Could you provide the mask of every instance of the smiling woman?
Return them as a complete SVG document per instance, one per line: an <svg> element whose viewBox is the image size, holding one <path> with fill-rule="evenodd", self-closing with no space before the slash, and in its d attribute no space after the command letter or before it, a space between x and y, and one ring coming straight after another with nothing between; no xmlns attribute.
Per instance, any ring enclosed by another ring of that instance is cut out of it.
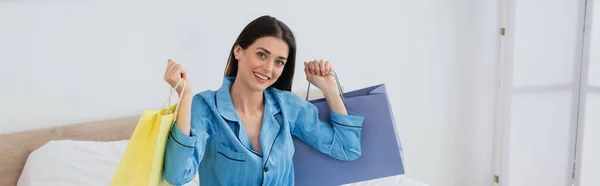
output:
<svg viewBox="0 0 600 186"><path fill-rule="evenodd" d="M252 70L258 70L259 65L267 60L276 64L266 63L266 67L272 67L277 77L271 77L271 79L277 80L272 86L278 89L290 91L291 89L295 66L296 45L294 36L290 29L285 24L270 16L262 16L247 25L238 37L231 50L225 74L228 76L233 76L240 75L240 77L245 77L249 74L243 70L238 75L238 68L244 69L249 68ZM247 62L239 65L239 60Z"/></svg>
<svg viewBox="0 0 600 186"><path fill-rule="evenodd" d="M264 90L269 84L278 83L274 81L276 80L282 81L278 84L281 90L288 90L291 86L291 78L287 81L283 81L278 77L285 76L293 77L293 71L287 71L286 74L283 74L285 64L293 65L296 63L292 60L288 63L286 61L290 47L282 40L278 38L270 36L258 38L252 45L251 47L249 46L244 49L239 45L234 46L234 51L235 59L239 61L240 58L243 58L243 63L236 62L238 66L237 72L233 71L229 72L228 76L237 76L247 84L254 90ZM230 66L235 63L229 63ZM288 69L293 69L293 67L289 67Z"/></svg>
<svg viewBox="0 0 600 186"><path fill-rule="evenodd" d="M330 62L319 60L304 62L304 71L308 81L320 89L327 100L330 111L329 122L320 120L316 106L290 92L295 69L296 45L293 33L284 23L271 16L261 16L248 24L242 31L231 48L222 85L217 91L205 90L193 96L184 68L170 59L165 74L165 79L181 96L177 120L170 133L166 148L163 176L172 185L181 185L191 181L198 172L202 185L294 185L294 170L293 166L294 146L292 135L297 137L321 152L337 159L347 161L356 159L361 156L361 132L363 116L349 115L339 94L335 78L329 72L333 69ZM176 86L182 79L186 86ZM177 87L186 87L185 91Z"/></svg>

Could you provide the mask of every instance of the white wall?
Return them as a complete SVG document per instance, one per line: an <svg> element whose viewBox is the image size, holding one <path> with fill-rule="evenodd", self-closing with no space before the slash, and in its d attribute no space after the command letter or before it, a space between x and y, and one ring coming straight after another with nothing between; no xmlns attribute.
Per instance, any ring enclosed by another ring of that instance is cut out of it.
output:
<svg viewBox="0 0 600 186"><path fill-rule="evenodd" d="M480 186L492 179L487 173L491 167L493 78L496 43L496 3L471 0L429 0L425 1L376 1L368 2L298 1L290 2L272 1L198 2L194 1L156 2L113 1L8 2L0 2L0 53L2 57L0 102L4 105L0 110L0 133L6 133L94 120L135 115L146 109L158 109L168 94L168 85L161 80L167 57L171 57L183 64L189 74L195 92L219 87L228 52L239 31L251 20L263 14L270 14L282 20L292 28L297 37L299 61L321 58L332 60L346 91L381 83L387 85L404 148L407 175L413 179L437 186L466 185ZM305 90L306 82L301 68L297 68L293 90Z"/></svg>

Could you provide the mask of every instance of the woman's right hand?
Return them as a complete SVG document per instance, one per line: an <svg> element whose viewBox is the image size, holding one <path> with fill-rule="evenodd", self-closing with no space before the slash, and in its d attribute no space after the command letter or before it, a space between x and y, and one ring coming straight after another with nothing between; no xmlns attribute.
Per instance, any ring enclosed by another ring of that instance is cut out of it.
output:
<svg viewBox="0 0 600 186"><path fill-rule="evenodd" d="M192 88L187 80L187 74L181 65L170 59L168 59L168 64L164 75L164 79L171 87L175 87L179 81L179 84L176 89L177 93L182 97L179 101L179 108L176 121L177 125L183 133L189 136L191 133L191 126L190 122L191 118L192 89ZM181 93L184 87L185 85L184 95Z"/></svg>
<svg viewBox="0 0 600 186"><path fill-rule="evenodd" d="M181 80L180 84L179 85L176 89L177 92L180 96L184 86L185 84L185 91L183 92L187 93L192 92L189 90L192 90L190 85L187 79L187 74L186 72L181 65L170 59L168 59L168 64L166 68L164 76L164 80L172 87L175 88L175 87L180 80Z"/></svg>

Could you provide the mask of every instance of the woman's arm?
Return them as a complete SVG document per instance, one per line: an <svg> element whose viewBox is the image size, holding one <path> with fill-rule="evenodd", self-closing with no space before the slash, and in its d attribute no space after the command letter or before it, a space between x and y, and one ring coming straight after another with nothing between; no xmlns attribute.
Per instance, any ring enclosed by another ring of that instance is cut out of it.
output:
<svg viewBox="0 0 600 186"><path fill-rule="evenodd" d="M340 92L338 91L337 82L334 76L330 74L333 68L329 61L317 60L312 60L314 61L304 62L305 66L304 70L306 77L309 82L313 84L320 89L323 93L327 101L332 112L343 115L347 115L348 113L342 100L340 96L339 97Z"/></svg>
<svg viewBox="0 0 600 186"><path fill-rule="evenodd" d="M362 152L360 143L363 118L362 116L352 115L346 109L337 87L335 78L328 73L332 70L329 62L317 61L305 62L305 71L307 80L319 88L324 94L331 112L328 123L319 119L318 109L312 103L300 99L296 96L287 98L290 112L289 113L292 134L298 137L308 144L322 152L340 160L354 160L361 156Z"/></svg>
<svg viewBox="0 0 600 186"><path fill-rule="evenodd" d="M173 185L182 185L192 180L198 172L198 166L204 155L207 142L212 133L210 126L211 117L208 106L200 94L193 96L192 89L190 85L186 79L186 75L180 65L170 60L165 75L165 79L172 87L176 87L176 91L180 96L178 112L175 123L171 129L167 140L164 157L163 176L167 182Z"/></svg>
<svg viewBox="0 0 600 186"><path fill-rule="evenodd" d="M329 106L330 110L334 113L344 115L348 115L348 111L347 111L343 102L340 96L340 94L337 88L335 89L322 91Z"/></svg>
<svg viewBox="0 0 600 186"><path fill-rule="evenodd" d="M190 118L187 125L182 125L183 122L178 118L170 132L165 151L163 178L172 185L182 185L192 180L197 173L199 165L205 153L209 138L214 133L211 127L212 116L206 103L206 102L200 93L192 98L190 112L187 114ZM178 126L187 126L189 131L187 134ZM182 117L180 112L179 117Z"/></svg>
<svg viewBox="0 0 600 186"><path fill-rule="evenodd" d="M177 118L177 120L176 124L183 133L189 136L191 128L190 130L191 111L192 99L193 95L192 92L191 87L187 81L185 81L185 87L183 87L177 89L178 94L181 95L181 99L179 103L178 113ZM180 94L182 94L181 90L185 88L185 90L183 90L183 95Z"/></svg>
<svg viewBox="0 0 600 186"><path fill-rule="evenodd" d="M330 116L328 121L319 120L319 111L315 105L298 97L291 93L284 98L290 123L290 127L292 134L319 151L334 158L345 161L354 160L360 157L362 153L361 146L361 136L363 117L357 115L336 113L333 109L345 111L341 100L337 94L339 100L329 103L331 108ZM335 100L335 98L329 100Z"/></svg>
<svg viewBox="0 0 600 186"><path fill-rule="evenodd" d="M187 79L187 74L181 65L170 59L168 59L168 63L165 72L164 76L164 80L169 84L176 89L176 91L181 98L179 101L179 105L177 119L177 125L182 132L187 135L190 135L190 122L191 114L190 116L191 109L191 105L193 93L192 88L190 84Z"/></svg>

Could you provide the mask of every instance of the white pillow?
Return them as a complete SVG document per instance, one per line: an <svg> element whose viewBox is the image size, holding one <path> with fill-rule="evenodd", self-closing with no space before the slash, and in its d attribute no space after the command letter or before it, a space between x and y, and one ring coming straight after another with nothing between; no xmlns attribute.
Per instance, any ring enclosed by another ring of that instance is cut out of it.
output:
<svg viewBox="0 0 600 186"><path fill-rule="evenodd" d="M105 186L109 185L120 160L127 146L128 140L107 142L85 141L60 140L56 141L51 141L32 152L29 156L18 182L17 186L37 186L41 185L45 186L52 185L68 186L72 185L101 186ZM198 175L194 180L186 185L193 186L199 186Z"/></svg>

